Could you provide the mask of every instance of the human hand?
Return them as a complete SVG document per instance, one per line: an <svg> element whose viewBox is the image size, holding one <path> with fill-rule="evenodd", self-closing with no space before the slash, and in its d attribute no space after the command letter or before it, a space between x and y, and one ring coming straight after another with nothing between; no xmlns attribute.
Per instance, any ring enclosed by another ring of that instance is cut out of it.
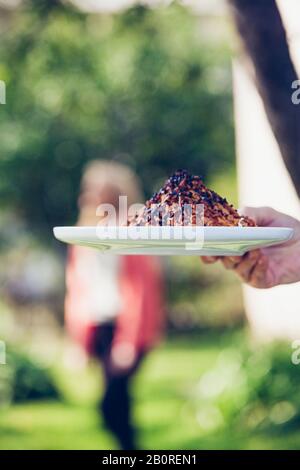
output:
<svg viewBox="0 0 300 470"><path fill-rule="evenodd" d="M120 374L125 373L132 368L135 362L136 358L136 351L134 346L130 343L121 343L113 346L111 352L110 363L111 367L115 373L119 373Z"/></svg>
<svg viewBox="0 0 300 470"><path fill-rule="evenodd" d="M288 241L282 244L251 251L242 256L216 257L201 257L206 264L213 263L220 259L226 269L232 269L241 277L243 281L256 288L269 288L277 285L293 283L300 280L300 221L280 212L268 207L261 207L259 208L245 208L243 213L255 220L258 226L273 227L289 227L294 229L293 237Z"/></svg>

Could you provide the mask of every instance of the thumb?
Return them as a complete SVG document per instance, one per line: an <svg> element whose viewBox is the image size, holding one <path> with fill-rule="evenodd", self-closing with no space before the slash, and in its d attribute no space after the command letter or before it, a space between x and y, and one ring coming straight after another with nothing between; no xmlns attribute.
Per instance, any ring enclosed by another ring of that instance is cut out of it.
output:
<svg viewBox="0 0 300 470"><path fill-rule="evenodd" d="M273 209L269 207L247 207L247 206L242 208L240 212L242 214L251 218L255 221L258 226L263 226L261 227L268 226L272 226L273 223L276 219L276 215L279 213Z"/></svg>

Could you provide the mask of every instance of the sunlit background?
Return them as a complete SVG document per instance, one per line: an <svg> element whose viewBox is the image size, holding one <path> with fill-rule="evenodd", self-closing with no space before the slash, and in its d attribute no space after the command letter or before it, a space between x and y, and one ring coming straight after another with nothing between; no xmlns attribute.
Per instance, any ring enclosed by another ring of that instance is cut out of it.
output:
<svg viewBox="0 0 300 470"><path fill-rule="evenodd" d="M6 105L0 105L1 152L0 163L0 340L6 343L6 365L0 365L0 449L109 449L118 446L111 435L105 431L95 411L102 378L97 366L65 335L63 326L64 272L66 247L54 240L51 228L56 225L73 225L76 220L79 185L82 170L87 161L97 158L126 163L141 176L145 197L149 197L176 168L186 167L237 205L231 64L232 57L240 51L237 38L224 1L184 0L180 1L88 0L59 1L49 0L0 0L0 79L6 83ZM163 259L167 290L167 335L160 347L150 354L135 380L133 392L135 399L134 415L139 429L139 443L142 448L300 448L300 372L291 361L291 343L256 344L245 319L240 282L232 274L224 271L221 266L203 266L197 258L175 257Z"/></svg>

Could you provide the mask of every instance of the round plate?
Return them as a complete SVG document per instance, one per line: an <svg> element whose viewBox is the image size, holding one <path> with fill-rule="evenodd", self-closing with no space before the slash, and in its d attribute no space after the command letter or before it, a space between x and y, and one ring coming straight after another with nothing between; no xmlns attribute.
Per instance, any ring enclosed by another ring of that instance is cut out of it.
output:
<svg viewBox="0 0 300 470"><path fill-rule="evenodd" d="M248 251L285 242L293 236L293 229L278 227L164 227L108 227L100 226L98 227L54 227L54 235L58 240L68 243L96 248L104 252L109 251L114 254L125 255L205 255L225 256L230 255L241 255Z"/></svg>

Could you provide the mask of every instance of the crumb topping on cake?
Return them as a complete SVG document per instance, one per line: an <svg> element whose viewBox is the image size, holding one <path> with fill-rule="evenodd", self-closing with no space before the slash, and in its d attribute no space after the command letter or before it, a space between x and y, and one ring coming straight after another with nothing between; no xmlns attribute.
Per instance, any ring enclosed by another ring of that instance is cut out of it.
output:
<svg viewBox="0 0 300 470"><path fill-rule="evenodd" d="M145 226L150 225L193 225L216 226L246 226L251 227L256 226L255 222L248 217L240 215L235 208L222 197L212 190L206 187L201 177L189 174L187 170L179 169L166 181L162 188L149 199L141 211L128 221L129 225ZM204 209L199 211L199 205Z"/></svg>

